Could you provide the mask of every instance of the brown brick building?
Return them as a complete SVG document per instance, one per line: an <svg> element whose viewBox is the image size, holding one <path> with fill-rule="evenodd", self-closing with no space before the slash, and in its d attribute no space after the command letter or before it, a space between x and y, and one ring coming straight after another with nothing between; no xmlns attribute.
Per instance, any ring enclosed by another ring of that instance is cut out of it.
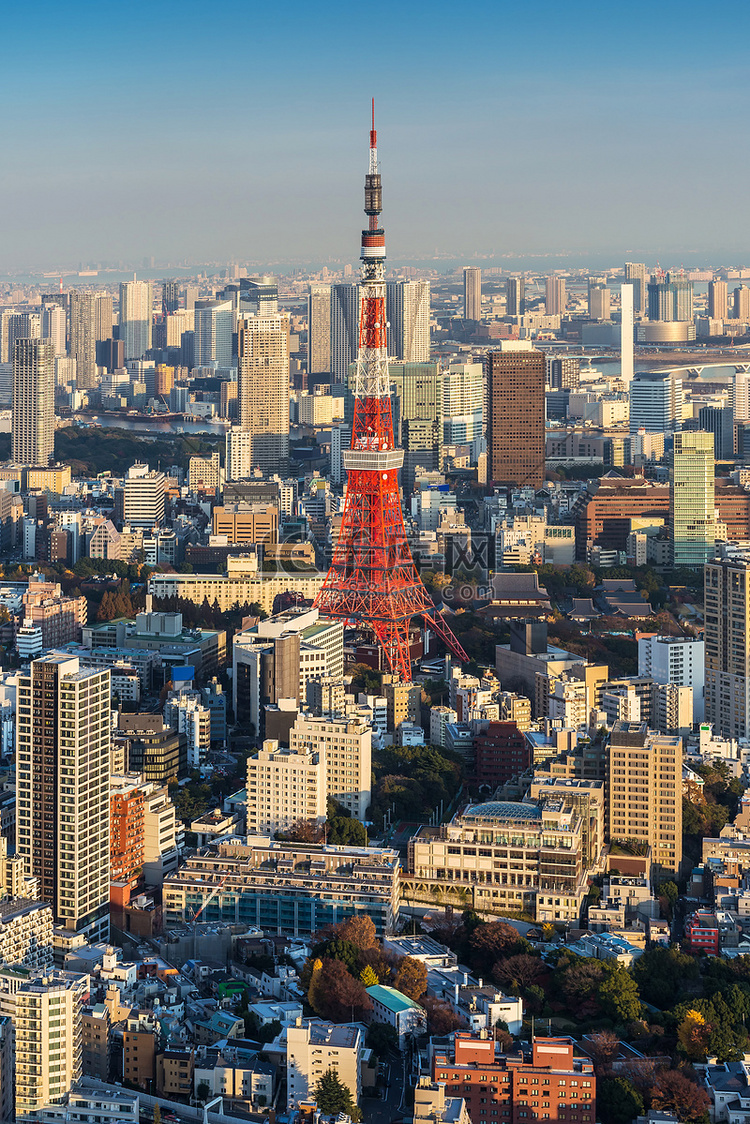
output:
<svg viewBox="0 0 750 1124"><path fill-rule="evenodd" d="M539 351L516 351L494 350L487 353L485 361L488 401L487 436L488 478L494 485L542 487L545 476L545 354Z"/></svg>

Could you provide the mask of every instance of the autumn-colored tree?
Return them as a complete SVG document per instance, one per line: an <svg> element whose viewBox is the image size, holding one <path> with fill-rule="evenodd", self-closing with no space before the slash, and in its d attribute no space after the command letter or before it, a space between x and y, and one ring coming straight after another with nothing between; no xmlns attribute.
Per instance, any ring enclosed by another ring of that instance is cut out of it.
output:
<svg viewBox="0 0 750 1124"><path fill-rule="evenodd" d="M519 992L536 983L544 973L545 967L540 958L527 953L519 953L496 962L492 971L492 977L495 982L514 989Z"/></svg>
<svg viewBox="0 0 750 1124"><path fill-rule="evenodd" d="M319 843L323 841L324 833L324 827L316 821L312 819L298 819L286 832L277 832L277 838L287 841L310 844Z"/></svg>
<svg viewBox="0 0 750 1124"><path fill-rule="evenodd" d="M658 1072L651 1094L651 1107L673 1112L680 1121L697 1124L707 1118L710 1101L707 1091L687 1077L680 1070L666 1069Z"/></svg>
<svg viewBox="0 0 750 1124"><path fill-rule="evenodd" d="M427 970L424 962L409 956L403 958L399 964L394 984L395 988L416 1001L420 999L427 989Z"/></svg>
<svg viewBox="0 0 750 1124"><path fill-rule="evenodd" d="M360 973L359 978L365 988L378 985L380 981L378 976L372 967L367 963Z"/></svg>
<svg viewBox="0 0 750 1124"><path fill-rule="evenodd" d="M588 1049L594 1063L597 1075L606 1072L617 1054L620 1044L620 1040L614 1032L606 1030L588 1035L587 1043Z"/></svg>
<svg viewBox="0 0 750 1124"><path fill-rule="evenodd" d="M316 1003L310 1002L310 990L308 994L308 999L317 1014L334 1022L344 1022L357 1021L373 1006L361 981L352 976L341 960L323 959L317 978L314 970L311 985Z"/></svg>
<svg viewBox="0 0 750 1124"><path fill-rule="evenodd" d="M318 1005L321 1000L321 995L320 984L322 972L322 959L316 958L312 963L308 987L307 996L308 1002L314 1011L318 1012Z"/></svg>
<svg viewBox="0 0 750 1124"><path fill-rule="evenodd" d="M564 971L560 982L562 991L576 1017L589 1017L600 1009L597 998L597 993L605 975L604 965L598 961L581 959L573 961Z"/></svg>
<svg viewBox="0 0 750 1124"><path fill-rule="evenodd" d="M363 949L358 955L358 963L360 970L369 965L377 976L380 983L390 984L400 959L393 953L386 952L380 945L375 947Z"/></svg>
<svg viewBox="0 0 750 1124"><path fill-rule="evenodd" d="M337 936L341 939L349 942L361 950L377 947L378 943L376 930L373 920L368 916L351 917L336 927Z"/></svg>
<svg viewBox="0 0 750 1124"><path fill-rule="evenodd" d="M515 928L504 922L493 922L479 925L472 932L468 942L468 953L471 966L480 972L489 975L494 965L499 959L528 949L528 945Z"/></svg>
<svg viewBox="0 0 750 1124"><path fill-rule="evenodd" d="M458 1015L450 1004L432 997L425 997L421 1002L426 1011L428 1032L432 1035L442 1036L467 1027L467 1022L462 1016Z"/></svg>
<svg viewBox="0 0 750 1124"><path fill-rule="evenodd" d="M711 1031L711 1028L703 1014L699 1011L690 1008L678 1028L678 1037L679 1043L687 1057L692 1061L700 1061L705 1059L707 1053Z"/></svg>

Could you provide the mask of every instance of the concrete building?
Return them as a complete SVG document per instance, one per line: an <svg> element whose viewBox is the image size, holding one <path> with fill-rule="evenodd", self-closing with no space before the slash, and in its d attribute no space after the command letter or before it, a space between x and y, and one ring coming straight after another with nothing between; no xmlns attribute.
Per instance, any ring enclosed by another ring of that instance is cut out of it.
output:
<svg viewBox="0 0 750 1124"><path fill-rule="evenodd" d="M211 714L209 708L205 706L199 692L187 689L170 692L163 709L165 723L187 738L187 764L189 769L199 768L209 751L211 744Z"/></svg>
<svg viewBox="0 0 750 1124"><path fill-rule="evenodd" d="M481 269L474 267L465 267L463 271L464 295L464 320L480 321L482 317L482 282Z"/></svg>
<svg viewBox="0 0 750 1124"><path fill-rule="evenodd" d="M388 325L388 355L405 362L427 362L430 358L430 282L426 280L390 281L386 283L386 309Z"/></svg>
<svg viewBox="0 0 750 1124"><path fill-rule="evenodd" d="M692 688L693 722L702 722L705 715L704 699L705 691L705 642L691 636L665 636L653 635L638 635L638 675L651 677L658 684L673 684L677 686Z"/></svg>
<svg viewBox="0 0 750 1124"><path fill-rule="evenodd" d="M239 371L238 376L238 417L240 429L252 434L252 464L270 472L286 472L289 455L289 318L281 313L242 317L238 322Z"/></svg>
<svg viewBox="0 0 750 1124"><path fill-rule="evenodd" d="M17 898L0 901L0 961L9 967L23 969L30 972L49 971L53 965L53 919L51 907L46 903Z"/></svg>
<svg viewBox="0 0 750 1124"><path fill-rule="evenodd" d="M493 483L508 487L541 487L544 481L545 469L545 360L543 352L502 350L487 352L485 369L487 384L487 449L489 478Z"/></svg>
<svg viewBox="0 0 750 1124"><path fill-rule="evenodd" d="M447 370L443 372L443 442L448 445L468 444L481 438L483 429L484 387L484 371L481 363L451 363Z"/></svg>
<svg viewBox="0 0 750 1124"><path fill-rule="evenodd" d="M152 344L153 296L151 282L133 280L120 285L120 311L119 315L120 337L124 345L124 357L126 361L144 359Z"/></svg>
<svg viewBox="0 0 750 1124"><path fill-rule="evenodd" d="M446 1097L444 1082L432 1082L429 1077L419 1077L414 1091L413 1124L470 1124L470 1118L463 1097Z"/></svg>
<svg viewBox="0 0 750 1124"><path fill-rule="evenodd" d="M151 469L145 464L134 464L129 469L123 485L123 522L133 527L149 529L164 522L165 508L166 479L163 473Z"/></svg>
<svg viewBox="0 0 750 1124"><path fill-rule="evenodd" d="M284 933L294 936L309 936L350 917L366 915L372 919L379 935L391 933L399 922L399 860L397 850L343 846L304 845L254 837L246 845L234 840L218 843L187 859L179 869L164 880L163 901L165 925L184 924L205 904L201 919L207 922L236 922L272 933ZM223 881L222 889L210 902L206 902L206 886L213 886Z"/></svg>
<svg viewBox="0 0 750 1124"><path fill-rule="evenodd" d="M82 1075L82 1018L83 1006L89 990L89 976L75 973L54 971L42 976L33 976L20 985L14 996L16 1118L21 1119L33 1116L49 1102L60 1101Z"/></svg>
<svg viewBox="0 0 750 1124"><path fill-rule="evenodd" d="M727 738L746 738L750 736L750 585L750 554L738 554L728 559L713 559L706 564L704 576L705 704L705 718L713 727L715 733Z"/></svg>
<svg viewBox="0 0 750 1124"><path fill-rule="evenodd" d="M240 558L235 559L230 555L227 561L228 570L227 574L152 574L149 579L149 591L157 600L174 597L187 599L200 606L207 597L211 604L216 601L222 613L232 609L235 604L246 605L258 603L266 613L272 613L275 597L290 592L300 593L305 601L314 601L325 577L325 573L321 571L290 573L264 573L259 570L256 559Z"/></svg>
<svg viewBox="0 0 750 1124"><path fill-rule="evenodd" d="M225 536L229 544L249 545L259 543L274 543L278 541L278 528L279 512L276 506L260 504L234 503L214 507L212 513L213 535Z"/></svg>
<svg viewBox="0 0 750 1124"><path fill-rule="evenodd" d="M253 464L252 455L252 434L234 426L227 431L225 441L225 477L227 481L240 481L251 477Z"/></svg>
<svg viewBox="0 0 750 1124"><path fill-rule="evenodd" d="M547 316L561 316L564 312L567 304L566 289L566 283L564 278L553 275L546 278L546 310Z"/></svg>
<svg viewBox="0 0 750 1124"><path fill-rule="evenodd" d="M144 858L144 799L139 776L132 777L112 776L110 780L110 882L134 882L142 870Z"/></svg>
<svg viewBox="0 0 750 1124"><path fill-rule="evenodd" d="M418 1003L395 988L378 984L368 987L366 990L372 1004L371 1019L375 1022L383 1023L393 1028L398 1036L399 1048L404 1050L407 1039L421 1035L426 1031L426 1012Z"/></svg>
<svg viewBox="0 0 750 1124"><path fill-rule="evenodd" d="M637 841L650 847L655 881L677 877L682 860L682 783L683 745L680 737L649 733L646 723L617 722L613 728L607 751L607 774L609 779L608 834L610 841Z"/></svg>
<svg viewBox="0 0 750 1124"><path fill-rule="evenodd" d="M278 740L264 740L261 750L247 760L247 818L246 823L248 835L272 835L278 832L286 832L300 820L310 821L321 827L326 821L326 750L315 751L298 748L288 749L279 747Z"/></svg>
<svg viewBox="0 0 750 1124"><path fill-rule="evenodd" d="M295 1024L287 1027L285 1032L286 1046L287 1110L293 1112L313 1095L318 1082L325 1073L331 1069L351 1093L355 1104L359 1103L362 1091L361 1068L364 1049L364 1036L361 1027L354 1025L338 1025L319 1019L298 1019Z"/></svg>
<svg viewBox="0 0 750 1124"><path fill-rule="evenodd" d="M323 284L311 284L308 293L308 375L317 374L330 374L331 370L331 286Z"/></svg>
<svg viewBox="0 0 750 1124"><path fill-rule="evenodd" d="M70 357L75 359L76 385L79 390L95 388L98 383L97 360L97 346L112 338L113 319L112 298L109 294L74 289L69 292L70 324ZM55 354L64 354L64 350Z"/></svg>
<svg viewBox="0 0 750 1124"><path fill-rule="evenodd" d="M355 717L315 717L300 713L289 733L290 749L298 751L318 751L321 755L325 772L326 795L345 807L355 819L364 822L371 799L371 770L372 728L362 719Z"/></svg>
<svg viewBox="0 0 750 1124"><path fill-rule="evenodd" d="M722 321L728 318L728 287L726 281L715 279L709 283L708 290L708 314L709 318Z"/></svg>
<svg viewBox="0 0 750 1124"><path fill-rule="evenodd" d="M13 389L12 406L12 459L16 465L47 466L52 462L54 450L54 350L51 340L19 338L15 341L12 354Z"/></svg>
<svg viewBox="0 0 750 1124"><path fill-rule="evenodd" d="M228 369L232 367L233 306L231 301L209 299L196 301L194 311L194 328L195 366L200 367Z"/></svg>
<svg viewBox="0 0 750 1124"><path fill-rule="evenodd" d="M41 899L52 905L55 924L73 932L84 931L89 939L107 939L109 931L109 829L110 671L82 668L78 658L59 654L35 660L26 674L19 675L17 722L17 853L24 858L27 874L38 878Z"/></svg>
<svg viewBox="0 0 750 1124"><path fill-rule="evenodd" d="M683 391L681 379L675 374L656 372L637 372L630 383L630 402L629 425L631 435L637 435L640 429L650 432L670 434L682 429L682 411Z"/></svg>
<svg viewBox="0 0 750 1124"><path fill-rule="evenodd" d="M669 520L673 566L678 567L698 568L703 566L714 553L716 530L714 487L714 436L708 433L690 431L675 433L670 468L670 507Z"/></svg>

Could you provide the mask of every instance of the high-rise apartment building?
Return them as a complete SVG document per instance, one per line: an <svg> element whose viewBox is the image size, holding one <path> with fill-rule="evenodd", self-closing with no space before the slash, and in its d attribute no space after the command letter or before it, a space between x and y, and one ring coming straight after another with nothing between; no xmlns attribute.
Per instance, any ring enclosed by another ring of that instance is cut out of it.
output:
<svg viewBox="0 0 750 1124"><path fill-rule="evenodd" d="M592 319L601 320L608 320L610 317L610 291L606 283L589 279L588 294L588 307L589 315Z"/></svg>
<svg viewBox="0 0 750 1124"><path fill-rule="evenodd" d="M232 364L233 307L231 300L198 300L195 304L194 312L195 350L195 367L231 368Z"/></svg>
<svg viewBox="0 0 750 1124"><path fill-rule="evenodd" d="M625 262L625 282L632 282L634 291L634 311L637 316L642 316L646 310L647 282L646 264Z"/></svg>
<svg viewBox="0 0 750 1124"><path fill-rule="evenodd" d="M451 363L447 370L443 372L443 414L444 422L443 435L445 444L451 445L469 443L482 437L483 428L484 386L484 371L481 363Z"/></svg>
<svg viewBox="0 0 750 1124"><path fill-rule="evenodd" d="M308 374L331 374L331 286L323 284L310 284L308 296Z"/></svg>
<svg viewBox="0 0 750 1124"><path fill-rule="evenodd" d="M253 463L252 458L252 433L245 431L234 425L231 429L227 430L225 440L225 480L230 481L240 481L251 477Z"/></svg>
<svg viewBox="0 0 750 1124"><path fill-rule="evenodd" d="M545 475L545 355L538 351L493 350L486 354L486 369L488 412L486 421L487 435L488 477L494 483L506 486L521 486L542 487Z"/></svg>
<svg viewBox="0 0 750 1124"><path fill-rule="evenodd" d="M735 419L732 405L724 407L703 406L699 409L698 422L700 430L713 436L714 446L714 456L717 461L733 459L735 438L734 427Z"/></svg>
<svg viewBox="0 0 750 1124"><path fill-rule="evenodd" d="M526 306L525 297L525 277L512 277L507 279L506 284L506 315L511 316L519 316L524 314Z"/></svg>
<svg viewBox="0 0 750 1124"><path fill-rule="evenodd" d="M655 885L665 878L673 878L678 874L682 859L682 784L683 750L681 737L650 734L646 723L616 722L612 730L607 751L607 782L608 786L607 827L609 841L634 840L650 845Z"/></svg>
<svg viewBox="0 0 750 1124"><path fill-rule="evenodd" d="M708 314L709 318L723 320L728 318L728 286L726 281L716 279L710 282L708 288Z"/></svg>
<svg viewBox="0 0 750 1124"><path fill-rule="evenodd" d="M55 358L64 357L67 353L67 316L65 308L56 304L48 304L42 308L41 338L50 339L53 344Z"/></svg>
<svg viewBox="0 0 750 1124"><path fill-rule="evenodd" d="M332 384L346 385L348 377L350 364L356 361L359 342L359 328L361 312L361 286L357 283L342 283L331 287L330 329L331 377Z"/></svg>
<svg viewBox="0 0 750 1124"><path fill-rule="evenodd" d="M83 1008L89 992L89 975L60 971L53 971L43 976L33 976L21 984L14 996L16 1119L32 1117L50 1103L59 1102L82 1075L82 1030Z"/></svg>
<svg viewBox="0 0 750 1124"><path fill-rule="evenodd" d="M726 738L745 738L750 736L750 554L738 554L729 559L713 559L707 563L704 574L705 668L705 718L713 727L715 733Z"/></svg>
<svg viewBox="0 0 750 1124"><path fill-rule="evenodd" d="M24 858L27 874L39 879L40 897L52 906L56 924L72 931L85 931L91 941L109 937L109 821L110 671L81 668L78 658L55 653L33 661L28 672L19 676L17 716L17 853Z"/></svg>
<svg viewBox="0 0 750 1124"><path fill-rule="evenodd" d="M180 298L180 287L178 281L164 281L162 289L162 301L163 309L168 313L173 313L179 308Z"/></svg>
<svg viewBox="0 0 750 1124"><path fill-rule="evenodd" d="M123 523L134 527L151 528L164 522L166 482L164 473L149 469L149 465L137 463L129 468L128 473L123 485Z"/></svg>
<svg viewBox="0 0 750 1124"><path fill-rule="evenodd" d="M716 538L714 471L714 434L692 431L675 433L670 469L670 535L672 550L672 560L675 567L702 567L713 556Z"/></svg>
<svg viewBox="0 0 750 1124"><path fill-rule="evenodd" d="M238 417L240 429L252 434L252 464L268 471L285 472L289 457L289 318L281 313L241 318L238 322L239 371L238 378Z"/></svg>
<svg viewBox="0 0 750 1124"><path fill-rule="evenodd" d="M742 285L735 288L733 292L733 318L747 322L750 318L750 288L746 286Z"/></svg>
<svg viewBox="0 0 750 1124"><path fill-rule="evenodd" d="M430 359L430 284L428 280L386 282L386 312L388 323L387 339L389 356L408 362L424 362Z"/></svg>
<svg viewBox="0 0 750 1124"><path fill-rule="evenodd" d="M634 307L635 289L633 284L625 283L620 287L621 307L620 341L621 357L621 379L629 389L634 375L634 326L635 312Z"/></svg>
<svg viewBox="0 0 750 1124"><path fill-rule="evenodd" d="M85 389L94 388L97 384L97 345L112 338L113 311L111 295L82 290L72 290L70 294L70 356L76 360L76 381L78 388Z"/></svg>
<svg viewBox="0 0 750 1124"><path fill-rule="evenodd" d="M404 492L412 492L417 467L423 467L430 471L439 471L441 463L441 451L443 440L443 374L436 362L391 362L389 366L389 377L397 400L394 404L394 417L398 418L397 426L400 430L404 458L402 477Z"/></svg>
<svg viewBox="0 0 750 1124"><path fill-rule="evenodd" d="M546 312L548 316L553 316L562 315L565 310L567 301L566 294L566 284L565 279L555 275L551 275L546 280Z"/></svg>
<svg viewBox="0 0 750 1124"><path fill-rule="evenodd" d="M552 389L562 389L577 390L580 385L580 371L581 359L576 356L562 356L546 355L546 382Z"/></svg>
<svg viewBox="0 0 750 1124"><path fill-rule="evenodd" d="M124 357L126 361L132 359L143 359L152 346L152 310L153 302L151 282L135 281L120 284L120 310L119 317L120 339L124 344Z"/></svg>
<svg viewBox="0 0 750 1124"><path fill-rule="evenodd" d="M8 361L12 363L15 341L19 339L40 339L42 335L42 320L40 314L31 312L19 313L10 312L7 317L5 333Z"/></svg>
<svg viewBox="0 0 750 1124"><path fill-rule="evenodd" d="M656 372L640 372L635 375L630 384L630 435L637 434L640 429L655 433L672 433L682 429L682 420L683 389L681 379L673 374Z"/></svg>
<svg viewBox="0 0 750 1124"><path fill-rule="evenodd" d="M638 638L638 674L652 679L658 684L672 683L680 687L691 687L693 695L694 722L702 722L704 717L705 674L704 641L688 636L647 635Z"/></svg>
<svg viewBox="0 0 750 1124"><path fill-rule="evenodd" d="M52 462L54 449L54 396L55 388L54 347L51 339L18 339L14 342L12 361L13 393L12 406L12 458L15 465L46 466Z"/></svg>
<svg viewBox="0 0 750 1124"><path fill-rule="evenodd" d="M482 284L481 269L473 267L465 267L463 271L464 297L464 320L480 321L482 317Z"/></svg>
<svg viewBox="0 0 750 1124"><path fill-rule="evenodd" d="M345 807L355 819L364 822L371 799L371 774L372 728L364 719L356 717L315 717L305 714L299 714L289 734L290 748L299 751L325 750L324 759L327 795Z"/></svg>
<svg viewBox="0 0 750 1124"><path fill-rule="evenodd" d="M314 822L316 826L323 826L326 818L326 784L325 749L281 748L277 740L269 739L264 741L261 749L247 761L247 835L272 835L278 832L286 832L296 823L302 820Z"/></svg>
<svg viewBox="0 0 750 1124"><path fill-rule="evenodd" d="M653 276L647 287L648 301L648 320L669 321L693 321L693 283L682 276L667 273L665 279L661 276Z"/></svg>

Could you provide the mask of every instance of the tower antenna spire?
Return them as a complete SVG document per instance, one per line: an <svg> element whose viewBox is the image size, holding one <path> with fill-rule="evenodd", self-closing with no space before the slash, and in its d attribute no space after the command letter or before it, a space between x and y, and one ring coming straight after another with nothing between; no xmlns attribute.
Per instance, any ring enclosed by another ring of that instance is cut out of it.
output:
<svg viewBox="0 0 750 1124"><path fill-rule="evenodd" d="M315 603L322 614L349 622L352 626L368 629L379 643L391 673L406 682L411 680L411 621L420 616L429 630L438 635L463 663L469 659L435 607L415 567L406 537L398 475L404 460L404 452L395 446L388 365L385 266L385 230L379 225L382 208L382 180L378 169L373 97L369 171L365 178L365 212L369 222L361 237L361 305L359 341L354 384L354 410L350 448L343 453L343 463L348 475L346 498L339 535L330 568Z"/></svg>

